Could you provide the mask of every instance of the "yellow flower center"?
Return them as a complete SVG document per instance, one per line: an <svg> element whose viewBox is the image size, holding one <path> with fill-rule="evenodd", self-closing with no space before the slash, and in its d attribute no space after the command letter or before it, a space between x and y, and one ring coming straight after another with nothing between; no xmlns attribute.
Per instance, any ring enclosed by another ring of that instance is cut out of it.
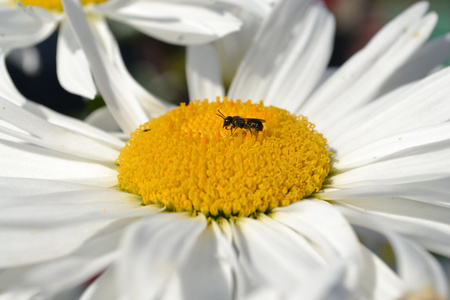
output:
<svg viewBox="0 0 450 300"><path fill-rule="evenodd" d="M56 10L62 12L63 8L61 0L20 0L20 1L25 7L28 6L36 6L45 8L49 10ZM106 0L81 0L81 5L84 6L90 4L98 4L108 1Z"/></svg>
<svg viewBox="0 0 450 300"><path fill-rule="evenodd" d="M300 200L320 190L323 182L330 169L330 152L323 137L305 117L292 115L288 111L272 106L265 107L262 102L258 104L224 99L222 103L218 97L217 102L199 101L178 107L162 116L151 120L132 133L130 138L117 159L119 188L132 193L142 195L143 205L160 204L170 211L200 213L212 218L257 217L258 213L267 213L279 206L285 206ZM223 129L224 119L216 115L219 110L226 116L237 116L264 120L262 132L248 127L250 120L232 130Z"/></svg>

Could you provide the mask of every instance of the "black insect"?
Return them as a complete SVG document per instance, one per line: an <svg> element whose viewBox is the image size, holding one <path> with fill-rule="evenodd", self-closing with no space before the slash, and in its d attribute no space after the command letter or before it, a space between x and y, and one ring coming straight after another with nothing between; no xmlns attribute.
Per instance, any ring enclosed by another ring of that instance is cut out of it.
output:
<svg viewBox="0 0 450 300"><path fill-rule="evenodd" d="M233 129L239 128L244 129L248 129L252 135L254 130L255 134L256 133L263 130L263 123L266 121L262 119L252 118L245 118L238 116L226 116L218 110L219 113L215 113L224 120L223 124L223 128L227 129L226 130L230 129L231 131L231 136L233 133Z"/></svg>

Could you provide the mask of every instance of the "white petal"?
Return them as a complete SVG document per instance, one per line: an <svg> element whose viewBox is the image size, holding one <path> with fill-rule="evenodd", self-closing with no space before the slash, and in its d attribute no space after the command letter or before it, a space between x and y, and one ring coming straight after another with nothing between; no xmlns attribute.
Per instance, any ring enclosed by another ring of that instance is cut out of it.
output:
<svg viewBox="0 0 450 300"><path fill-rule="evenodd" d="M80 95L87 98L92 99L95 97L96 93L95 85L91 75L88 62L83 52L66 20L63 20L60 24L57 47L57 73L58 79L62 87L73 94Z"/></svg>
<svg viewBox="0 0 450 300"><path fill-rule="evenodd" d="M287 294L285 299L295 300L301 296L302 299L311 299L334 300L347 299L351 298L351 293L342 283L342 278L345 278L345 269L342 262L341 263L325 269L315 270L310 270L310 284L302 286L295 286L292 290L284 292Z"/></svg>
<svg viewBox="0 0 450 300"><path fill-rule="evenodd" d="M238 220L235 226L231 223L233 229L233 238L239 257L242 266L248 273L254 285L259 286L272 285L277 289L282 291L292 286L308 284L308 275L311 269L320 269L321 265L318 261L317 257L311 256L307 245L301 242L302 237L285 227L272 221L264 220L256 220L244 218Z"/></svg>
<svg viewBox="0 0 450 300"><path fill-rule="evenodd" d="M14 84L10 76L6 67L5 60L5 53L0 48L0 97L5 98L14 103L20 105L26 102L26 99L22 95L17 89Z"/></svg>
<svg viewBox="0 0 450 300"><path fill-rule="evenodd" d="M97 47L95 40L86 20L86 17L79 2L75 0L63 0L63 4L69 23L79 42L89 62L94 79L99 90L114 117L123 130L128 133L135 130L141 124L146 122L148 118L127 87L122 85L122 79L116 70L106 56L106 53Z"/></svg>
<svg viewBox="0 0 450 300"><path fill-rule="evenodd" d="M405 285L395 273L379 258L367 249L365 247L361 247L362 250L365 270L364 271L364 280L361 282L364 286L364 290L367 294L368 299L400 299L403 295L406 289Z"/></svg>
<svg viewBox="0 0 450 300"><path fill-rule="evenodd" d="M306 115L311 116L312 120L320 124L319 129L331 126L337 121L353 111L369 102L374 98L381 87L398 68L403 65L410 56L427 40L433 29L437 21L437 15L431 12L416 24L414 24L403 33L390 49L386 50L385 54L381 57L363 74L359 78L355 78L353 87L348 89L340 95L335 95L320 111L309 114L306 110ZM340 105L345 102L345 105Z"/></svg>
<svg viewBox="0 0 450 300"><path fill-rule="evenodd" d="M329 246L331 246L337 255L342 258L348 258L357 256L359 251L359 244L355 235L351 227L344 218L327 203L322 201L308 200L303 200L285 207L277 208L274 212L274 219L291 226L295 225L298 229L302 229L301 224L309 226L312 230L317 231L320 235L327 240ZM288 215L293 217L302 222L300 223L285 223Z"/></svg>
<svg viewBox="0 0 450 300"><path fill-rule="evenodd" d="M445 210L445 207L450 207L450 191L448 188L449 177L432 181L424 181L411 183L388 185L389 184L361 186L351 188L339 189L327 188L314 195L319 199L337 201L343 200L358 199L389 197L399 197L406 198L418 201L422 203L429 203L441 207Z"/></svg>
<svg viewBox="0 0 450 300"><path fill-rule="evenodd" d="M133 1L128 5L114 11L107 11L111 18L130 25L146 34L166 42L183 45L207 43L239 29L242 22L226 11L218 11L208 8L184 4L179 4L165 3L161 1Z"/></svg>
<svg viewBox="0 0 450 300"><path fill-rule="evenodd" d="M343 256L349 256L345 252L339 249L336 249L336 246L333 241L328 241L328 233L326 236L323 231L323 230L315 228L314 224L310 224L306 223L302 220L301 215L298 215L295 211L291 212L277 211L272 216L275 220L297 232L300 235L306 238L311 245L315 250L323 259L327 264L332 262ZM350 229L348 226L346 230Z"/></svg>
<svg viewBox="0 0 450 300"><path fill-rule="evenodd" d="M122 241L121 254L118 261L118 277L121 294L120 295L126 299L132 299L136 300L145 299L152 299L158 295L170 276L181 267L191 252L199 236L204 230L206 226L206 220L203 215L193 219L189 214L175 213L162 213L141 220L130 226Z"/></svg>
<svg viewBox="0 0 450 300"><path fill-rule="evenodd" d="M380 185L385 184L389 185L394 184L409 183L432 180L444 178L450 176L450 161L448 158L450 154L450 149L439 149L440 148L416 154L412 153L410 155L383 161L353 169L336 175L329 178L330 180L329 187L344 188L368 185Z"/></svg>
<svg viewBox="0 0 450 300"><path fill-rule="evenodd" d="M342 171L348 169L354 168L373 163L375 163L387 158L392 158L398 155L405 156L405 150L410 152L421 146L450 140L450 123L441 123L443 124L432 125L398 133L376 141L370 144L363 146L343 155L339 155L335 156L335 162L333 163L333 167Z"/></svg>
<svg viewBox="0 0 450 300"><path fill-rule="evenodd" d="M11 49L30 46L38 43L45 39L54 31L57 24L56 19L52 22L44 21L33 15L30 11L14 8L0 8L0 48L8 50Z"/></svg>
<svg viewBox="0 0 450 300"><path fill-rule="evenodd" d="M356 289L359 285L361 271L360 267L361 263L361 259L360 246L356 236L351 227L347 222L332 206L325 202L319 201L303 200L285 207L277 208L274 212L274 219L290 227L300 234L305 236L317 249L318 253L322 254L329 264L336 263L336 260L342 260L352 262L347 266L348 272L346 279L346 284L351 290Z"/></svg>
<svg viewBox="0 0 450 300"><path fill-rule="evenodd" d="M85 283L103 271L113 260L115 256L114 253L100 254L95 251L96 257L92 254L88 256L86 253L77 253L64 258L47 263L40 266L34 267L25 274L20 283L27 285L41 287L45 287L46 293L52 295ZM103 240L105 246L110 246L109 251L111 252L115 249L110 243L106 243L105 237Z"/></svg>
<svg viewBox="0 0 450 300"><path fill-rule="evenodd" d="M0 231L0 238L2 242L0 245L0 251L2 254L0 257L0 264L1 268L15 267L57 258L64 256L78 248L87 240L100 230L106 227L112 221L100 221L96 222L83 223L68 227L54 227L46 229L20 229L2 228Z"/></svg>
<svg viewBox="0 0 450 300"><path fill-rule="evenodd" d="M119 77L121 78L121 84L126 86L126 89L130 91L145 111L150 117L157 117L165 113L169 110L170 106L168 103L164 103L141 86L131 75L128 71L123 61L118 44L108 27L105 19L99 18L90 18L89 21L94 35L100 46L108 56L112 63L114 68L117 72Z"/></svg>
<svg viewBox="0 0 450 300"><path fill-rule="evenodd" d="M374 211L399 216L421 220L425 220L434 221L442 224L443 225L450 225L450 220L448 217L450 214L450 208L447 208L435 205L397 197L393 195L385 195L388 197L376 198L373 196L370 198L358 198L348 199L352 197L350 196L346 199L342 199L338 201L350 204L369 211ZM326 193L320 195L323 199L326 197ZM384 188L379 186L376 189L381 190ZM341 194L345 194L347 190L343 190ZM352 191L348 191L350 195Z"/></svg>
<svg viewBox="0 0 450 300"><path fill-rule="evenodd" d="M285 49L285 55L283 61L274 73L273 81L270 84L265 99L268 104L274 104L297 114L298 109L310 94L321 78L327 66L332 50L332 45L335 27L333 15L327 9L323 3L318 2L309 9L305 17L304 24L298 27L301 29L289 38L294 42Z"/></svg>
<svg viewBox="0 0 450 300"><path fill-rule="evenodd" d="M33 179L25 178L14 178L0 177L0 189L2 192L2 197L1 203L5 203L4 199L7 197L13 197L11 196L20 197L24 196L24 197L40 195L52 193L83 190L100 189L93 186L54 180Z"/></svg>
<svg viewBox="0 0 450 300"><path fill-rule="evenodd" d="M0 186L4 192L0 201L0 205L4 207L12 207L32 205L37 203L44 204L76 204L98 202L117 202L141 203L139 199L136 195L122 192L115 189L98 187L94 186L55 180L36 179L28 178L10 178L0 177ZM112 197L111 201L105 201L105 198ZM86 198L86 196L91 196L91 198ZM80 197L76 197L77 193Z"/></svg>
<svg viewBox="0 0 450 300"><path fill-rule="evenodd" d="M233 288L236 299L241 299L254 287L251 283L251 274L246 274L239 261L238 260L238 254L234 245L232 235L232 229L229 221L222 220L220 226L214 221L211 225L215 233L218 243L218 247L219 253L218 258L224 263L230 265L235 279L233 286Z"/></svg>
<svg viewBox="0 0 450 300"><path fill-rule="evenodd" d="M6 286L31 287L40 287L46 294L51 295L71 288L87 282L105 269L116 257L116 251L120 237L127 226L135 220L132 219L116 221L98 232L87 239L74 251L66 256L60 258L56 257L50 261L28 266L10 269L0 276L0 287ZM53 251L53 244L47 247L48 251Z"/></svg>
<svg viewBox="0 0 450 300"><path fill-rule="evenodd" d="M363 210L369 214L374 215L393 231L394 231L415 241L431 251L446 256L450 256L450 229L447 222L440 223L432 220L431 221L420 218L406 217L387 208L385 213L382 207L369 208L368 211L364 202L359 203L355 202L347 202L339 201L342 205L349 207L355 210Z"/></svg>
<svg viewBox="0 0 450 300"><path fill-rule="evenodd" d="M267 285L254 289L244 298L247 300L257 300L261 299L270 300L295 300L301 298L301 299L322 300L334 300L347 299L351 298L351 295L347 289L342 286L341 280L344 276L344 269L341 264L325 269L311 269L309 278L312 283L305 285L295 285L286 290L282 291L275 289L273 286ZM352 294L355 296L356 292ZM362 296L359 293L358 296Z"/></svg>
<svg viewBox="0 0 450 300"><path fill-rule="evenodd" d="M52 22L50 23L58 22L63 18L63 14L54 11L50 11L45 8L38 6L31 6L29 5L25 6L19 1L18 0L15 4L19 7L25 12L32 18L40 22Z"/></svg>
<svg viewBox="0 0 450 300"><path fill-rule="evenodd" d="M395 73L387 81L377 94L382 95L402 85L421 79L427 75L436 67L444 63L450 56L450 34L445 35L437 38L429 42L422 47Z"/></svg>
<svg viewBox="0 0 450 300"><path fill-rule="evenodd" d="M32 113L36 115L41 117L50 123L61 127L66 128L77 133L98 141L110 146L111 148L119 150L123 147L125 143L121 140L117 138L110 134L103 131L98 128L92 126L81 120L58 113L42 105L35 103L31 101L27 101L23 106L23 108Z"/></svg>
<svg viewBox="0 0 450 300"><path fill-rule="evenodd" d="M219 0L215 2L222 3L228 5L235 6L244 11L263 17L269 14L271 10L272 7L276 1L268 0L249 0L245 1L235 0ZM204 1L200 0L199 3L204 3Z"/></svg>
<svg viewBox="0 0 450 300"><path fill-rule="evenodd" d="M383 219L379 220L370 216L366 213L360 213L355 210L342 207L337 207L350 221L353 224L373 230L384 234L389 241L394 251L399 275L406 282L408 289L412 292L419 291L425 287L432 286L437 293L444 298L448 298L448 286L446 282L445 276L437 261L427 252L420 247L398 236L382 223Z"/></svg>
<svg viewBox="0 0 450 300"><path fill-rule="evenodd" d="M335 145L346 139L348 135L351 135L353 131L358 131L357 128L362 124L380 114L384 114L386 110L395 105L406 91L416 83L411 83L398 88L392 91L361 108L356 110L351 114L347 115L346 117L335 123L333 127L324 128L321 132L327 139L329 145L332 145L332 151L336 154L343 154L341 149L345 146L340 146L338 150ZM390 134L396 133L394 132Z"/></svg>
<svg viewBox="0 0 450 300"><path fill-rule="evenodd" d="M344 132L333 142L332 147L336 148L341 155L365 145L391 135L418 128L442 123L447 121L450 110L450 103L447 96L450 92L450 86L448 83L450 79L450 67L439 72L429 76L419 82L409 85L406 89L402 89L400 94L396 94L395 100L389 97L389 101L383 106L376 106L378 111L366 119L362 120Z"/></svg>
<svg viewBox="0 0 450 300"><path fill-rule="evenodd" d="M62 192L30 197L6 197L0 201L0 205L2 208L0 222L4 228L8 227L13 228L43 228L60 227L77 223L84 223L109 219L126 218L151 215L159 212L161 210L151 206L141 206L141 199L139 196L114 190L86 190L82 191Z"/></svg>
<svg viewBox="0 0 450 300"><path fill-rule="evenodd" d="M101 11L115 11L121 8L121 7L126 6L131 2L134 0L111 0L97 4L94 6L87 6L85 7L86 11L90 12Z"/></svg>
<svg viewBox="0 0 450 300"><path fill-rule="evenodd" d="M186 264L172 276L167 284L170 288L165 289L162 299L225 299L232 299L234 289L233 284L234 279L229 264L222 255L218 238L212 226L208 226L202 234L198 238L189 256L186 260ZM176 289L176 281L180 286Z"/></svg>
<svg viewBox="0 0 450 300"><path fill-rule="evenodd" d="M119 298L119 292L118 292L115 274L115 265L110 265L102 274L95 279L95 281L90 284L85 291L80 299L81 300L114 300Z"/></svg>
<svg viewBox="0 0 450 300"><path fill-rule="evenodd" d="M84 121L89 124L96 127L106 131L113 132L119 132L120 128L116 121L114 119L108 107L104 106L102 107L97 109L87 116L85 120Z"/></svg>
<svg viewBox="0 0 450 300"><path fill-rule="evenodd" d="M2 110L1 119L24 130L30 134L24 134L23 132L12 130L0 125L0 131L20 139L60 152L71 154L75 156L112 163L114 163L119 154L119 151L82 135L79 135L68 130L49 123L43 119L0 97L0 103Z"/></svg>
<svg viewBox="0 0 450 300"><path fill-rule="evenodd" d="M314 14L309 18L305 18L311 6L311 1L284 1L277 6L261 26L239 68L228 93L229 97L236 99L252 99L256 101L264 98L267 102L266 96L271 83L273 81L278 70L288 66L282 64L287 50L300 48L307 43L308 34L302 36L303 30L312 30L311 26L307 26L309 22L314 22ZM296 39L292 39L292 34L300 36ZM272 100L268 104L275 104L276 102Z"/></svg>
<svg viewBox="0 0 450 300"><path fill-rule="evenodd" d="M378 89L389 76L413 54L418 47L426 41L436 22L436 15L432 14L421 18L429 5L421 1L411 7L388 24L370 41L368 45L349 60L323 85L319 88L302 109L302 113L314 122L319 130L328 126L348 112L373 98ZM346 103L345 107L340 107L342 103Z"/></svg>
<svg viewBox="0 0 450 300"><path fill-rule="evenodd" d="M0 164L3 166L0 169L0 177L28 178L51 179L74 182L105 187L117 185L117 171L113 168L104 165L82 160L66 154L60 153L37 146L27 145L0 140Z"/></svg>
<svg viewBox="0 0 450 300"><path fill-rule="evenodd" d="M30 288L26 289L14 290L4 289L0 295L0 300L26 300L33 299L33 298L41 296L40 294L40 290L36 288Z"/></svg>
<svg viewBox="0 0 450 300"><path fill-rule="evenodd" d="M212 100L217 97L221 97L225 95L221 73L221 67L214 47L210 44L206 44L206 45L192 46L187 47L186 62L186 74L190 100L192 101L197 99L202 100L206 98Z"/></svg>

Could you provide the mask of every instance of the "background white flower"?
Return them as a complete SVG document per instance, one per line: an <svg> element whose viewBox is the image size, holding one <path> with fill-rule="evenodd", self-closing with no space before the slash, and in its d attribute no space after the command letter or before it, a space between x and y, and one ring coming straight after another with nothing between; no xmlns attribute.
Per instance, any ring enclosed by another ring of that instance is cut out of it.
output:
<svg viewBox="0 0 450 300"><path fill-rule="evenodd" d="M167 106L137 83L127 70L123 61L116 41L107 25L106 19L110 18L129 25L148 35L171 43L183 45L205 43L214 40L239 29L241 25L241 21L223 9L225 7L233 7L239 4L234 1L225 0L219 1L222 5L222 9L203 1L140 1L112 0L112 1L85 3L83 9L88 18L89 25L95 36L93 43L99 48L105 60L109 65L110 76L117 91L125 81L129 87L129 91L116 93L121 96L133 98L141 102L142 107L152 106L151 110L144 113L134 109L134 114L142 120L147 118L147 113L151 116L157 116L166 110ZM60 84L69 92L89 98L94 98L98 87L106 101L115 101L108 98L109 91L101 90L109 87L97 86L94 82L95 74L91 75L90 66L80 45L67 23L66 14L59 1L49 2L25 1L25 6L18 2L18 7L13 0L2 0L0 4L0 59L4 65L5 56L13 49L35 45L48 37L58 26L57 61L57 73ZM245 2L251 4L246 6L252 8L251 2ZM37 6L26 6L29 3Z"/></svg>

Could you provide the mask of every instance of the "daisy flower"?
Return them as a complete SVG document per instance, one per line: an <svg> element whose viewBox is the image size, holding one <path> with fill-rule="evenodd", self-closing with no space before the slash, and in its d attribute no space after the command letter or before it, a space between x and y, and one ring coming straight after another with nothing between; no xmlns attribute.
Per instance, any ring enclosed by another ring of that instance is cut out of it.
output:
<svg viewBox="0 0 450 300"><path fill-rule="evenodd" d="M396 72L380 74L374 62L392 64L390 55L407 60L425 40L435 21L435 14L425 15L426 4L420 2L386 26L369 46L318 88L326 63L317 63L329 54L326 41L333 28L332 17L319 2L282 1L268 18L243 61L227 98L214 101L194 101L137 126L126 143L109 134L87 124L59 114L28 101L0 98L1 200L0 288L5 298L57 297L82 293L81 299L239 299L244 298L299 299L396 299L416 296L442 298L449 297L445 276L429 250L449 257L448 192L447 118L450 72L448 68L415 82L412 74L408 82L377 98L367 90L372 87L356 80L387 78ZM354 230L364 228L384 235L394 251L396 270L392 270L357 238ZM90 39L82 10L72 1L64 0L70 22L79 22L75 35ZM260 102L230 100L232 93L255 93L257 97L274 95L275 85L282 96ZM326 121L328 104L318 96L320 91L335 106L329 117L342 116L330 124L319 125L320 118ZM361 85L361 99L348 95L348 102L332 102L342 93L354 91ZM259 120L232 118L231 127L218 115L220 110L226 116L240 116ZM312 78L303 85L312 95L294 88L298 80L309 79L304 72ZM296 106L314 112L309 119L296 113ZM432 67L432 61L421 60L420 72ZM105 68L101 59L92 69L96 73ZM95 57L95 49L91 48L87 58ZM291 95L290 102L275 102ZM436 60L439 52L429 46ZM279 107L291 105L290 111ZM313 99L324 112L312 104ZM261 122L262 128L250 124Z"/></svg>

